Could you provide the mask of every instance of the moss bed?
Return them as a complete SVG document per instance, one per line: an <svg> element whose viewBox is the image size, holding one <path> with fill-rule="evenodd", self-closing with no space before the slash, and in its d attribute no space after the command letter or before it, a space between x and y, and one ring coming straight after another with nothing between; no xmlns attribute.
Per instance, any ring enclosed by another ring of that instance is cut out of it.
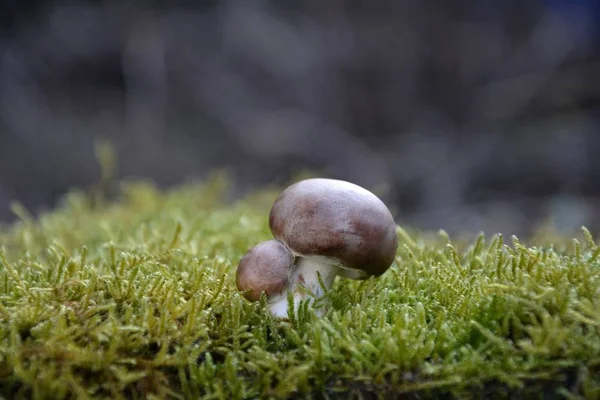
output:
<svg viewBox="0 0 600 400"><path fill-rule="evenodd" d="M287 323L270 317L264 302L248 303L235 289L235 269L245 250L270 237L266 215L280 188L267 188L234 202L226 202L227 180L218 176L203 183L190 183L164 192L143 181L122 183L117 200L103 202L83 192L71 192L56 209L33 217L17 205L18 221L0 229L0 398L203 398L226 399L285 398L600 398L600 249L586 229L576 239L517 239L473 234L468 240L452 240L444 231L416 233L399 226L400 244L394 266L380 278L361 282L339 279L327 294L333 309L320 319L306 306Z"/></svg>

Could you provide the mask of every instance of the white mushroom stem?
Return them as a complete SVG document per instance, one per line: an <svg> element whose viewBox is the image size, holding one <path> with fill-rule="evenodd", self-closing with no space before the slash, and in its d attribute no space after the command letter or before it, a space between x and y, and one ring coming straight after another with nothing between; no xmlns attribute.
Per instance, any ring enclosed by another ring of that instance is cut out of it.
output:
<svg viewBox="0 0 600 400"><path fill-rule="evenodd" d="M332 287L336 277L340 273L340 268L323 257L309 257L297 256L295 262L291 275L290 284L287 290L293 292L294 304L294 310L297 310L300 301L305 301L312 298L317 299L322 297L324 293L318 279L318 272L325 288L327 291ZM288 312L287 292L269 300L269 310L277 317L288 318ZM319 308L314 311L320 316L325 312L325 308ZM306 294L307 289L312 295ZM301 288L302 285L305 289Z"/></svg>

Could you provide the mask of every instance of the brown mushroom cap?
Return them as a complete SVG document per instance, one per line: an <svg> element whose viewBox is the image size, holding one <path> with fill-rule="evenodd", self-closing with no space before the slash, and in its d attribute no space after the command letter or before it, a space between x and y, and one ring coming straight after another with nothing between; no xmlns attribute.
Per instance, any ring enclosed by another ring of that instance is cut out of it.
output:
<svg viewBox="0 0 600 400"><path fill-rule="evenodd" d="M295 254L305 256L324 256L343 267L364 272L358 276L379 276L387 270L394 260L398 244L395 222L388 208L379 198L369 191L357 185L345 181L330 179L316 178L301 181L285 189L276 200L270 212L269 221L270 228L275 238L285 243Z"/></svg>
<svg viewBox="0 0 600 400"><path fill-rule="evenodd" d="M283 293L289 285L291 270L294 263L294 259L293 255L283 243L277 240L271 240L261 243L250 249L241 259L237 269L236 278L236 284L239 291L243 292L246 299L253 302L259 300L262 292L264 291L268 297Z"/></svg>

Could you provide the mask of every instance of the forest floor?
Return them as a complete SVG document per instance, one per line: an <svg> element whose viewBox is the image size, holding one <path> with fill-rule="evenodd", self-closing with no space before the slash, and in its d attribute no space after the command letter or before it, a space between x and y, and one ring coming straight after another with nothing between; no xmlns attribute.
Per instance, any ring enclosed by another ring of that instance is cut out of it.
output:
<svg viewBox="0 0 600 400"><path fill-rule="evenodd" d="M58 208L33 217L16 204L17 222L0 228L0 398L211 398L234 399L261 398L429 398L600 398L600 248L586 229L575 239L546 236L523 240L476 233L452 240L444 231L418 233L399 225L400 244L394 264L382 277L359 282L339 278L327 295L332 308L320 319L310 307L284 322L271 317L264 302L248 303L235 288L235 271L242 254L259 242L270 238L267 213L280 188L263 189L234 202L226 201L228 180L218 175L202 183L190 183L164 192L143 181L121 183L118 198L110 201L82 192L69 193Z"/></svg>

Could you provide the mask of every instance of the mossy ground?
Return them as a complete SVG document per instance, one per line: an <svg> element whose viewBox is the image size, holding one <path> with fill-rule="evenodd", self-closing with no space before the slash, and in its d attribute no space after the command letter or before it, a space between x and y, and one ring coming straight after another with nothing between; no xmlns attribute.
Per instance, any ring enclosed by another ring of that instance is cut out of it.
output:
<svg viewBox="0 0 600 400"><path fill-rule="evenodd" d="M0 230L0 398L190 398L377 397L532 397L599 398L600 388L600 249L585 229L578 240L526 246L514 238L505 242L501 236L472 236L473 242L453 242L443 233L410 236L398 227L401 243L394 266L379 279L358 282L339 279L328 295L334 309L319 319L306 308L288 323L272 319L263 303L247 303L235 289L236 264L247 249L270 236L266 216L278 190L263 190L229 205L223 200L224 180L217 177L203 184L189 184L163 193L145 182L124 184L119 201L107 203L93 201L84 193L70 193L59 208L34 219L18 209L21 220Z"/></svg>

